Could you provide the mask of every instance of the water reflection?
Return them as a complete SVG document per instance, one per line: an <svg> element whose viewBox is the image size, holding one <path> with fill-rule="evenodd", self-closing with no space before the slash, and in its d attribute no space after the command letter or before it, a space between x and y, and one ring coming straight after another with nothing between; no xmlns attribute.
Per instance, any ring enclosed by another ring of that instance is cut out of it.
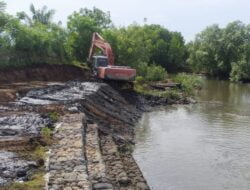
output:
<svg viewBox="0 0 250 190"><path fill-rule="evenodd" d="M199 99L200 103L195 105L171 106L149 113L144 114L137 128L137 143L134 155L140 166L152 189L163 190L169 189L178 190L219 190L223 189L240 190L250 189L250 104L250 86L243 84L235 84L224 81L204 80L204 89L199 94Z"/></svg>

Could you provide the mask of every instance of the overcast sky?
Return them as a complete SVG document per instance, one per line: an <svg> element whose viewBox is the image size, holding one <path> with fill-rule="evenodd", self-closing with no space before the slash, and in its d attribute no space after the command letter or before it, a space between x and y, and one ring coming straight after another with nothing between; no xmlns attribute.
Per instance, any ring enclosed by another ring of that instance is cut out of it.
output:
<svg viewBox="0 0 250 190"><path fill-rule="evenodd" d="M84 7L92 8L94 6L105 11L110 11L112 19L117 26L122 26L130 24L134 22L143 23L144 18L147 18L147 23L149 24L153 23L162 25L173 31L178 31L182 33L187 41L192 40L196 34L202 30L207 26L216 23L224 27L229 22L236 20L240 20L246 23L250 23L250 0L4 0L7 4L7 12L13 14L19 11L27 11L28 13L29 6L32 2L38 9L44 5L46 5L51 9L55 9L56 13L54 19L57 21L61 20L65 24L67 21L67 16L71 14L72 12Z"/></svg>

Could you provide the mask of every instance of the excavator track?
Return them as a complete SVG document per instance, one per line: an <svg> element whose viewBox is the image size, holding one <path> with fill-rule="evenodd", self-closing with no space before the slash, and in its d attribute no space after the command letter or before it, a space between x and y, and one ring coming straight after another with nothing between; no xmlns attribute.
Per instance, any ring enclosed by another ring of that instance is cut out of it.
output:
<svg viewBox="0 0 250 190"><path fill-rule="evenodd" d="M134 86L134 83L131 81L120 81L108 80L104 80L102 81L108 84L115 89L120 91L121 90L133 90Z"/></svg>
<svg viewBox="0 0 250 190"><path fill-rule="evenodd" d="M104 83L108 84L109 85L115 89L120 90L133 90L134 88L134 82L132 81L127 81L111 80L105 80L98 78L97 77L93 75L90 80L91 82Z"/></svg>

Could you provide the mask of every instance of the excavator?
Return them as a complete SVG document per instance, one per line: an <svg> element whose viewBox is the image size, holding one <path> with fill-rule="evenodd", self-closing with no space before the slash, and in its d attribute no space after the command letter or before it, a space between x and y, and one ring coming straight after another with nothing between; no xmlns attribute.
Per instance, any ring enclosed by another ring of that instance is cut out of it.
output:
<svg viewBox="0 0 250 190"><path fill-rule="evenodd" d="M91 64L94 76L99 79L106 80L121 81L130 82L134 80L136 76L136 70L128 66L114 66L114 55L110 44L104 40L102 36L96 32L94 32L92 37L92 41L91 46L89 52L88 60ZM102 51L102 55L94 55L95 51L97 48L101 50Z"/></svg>

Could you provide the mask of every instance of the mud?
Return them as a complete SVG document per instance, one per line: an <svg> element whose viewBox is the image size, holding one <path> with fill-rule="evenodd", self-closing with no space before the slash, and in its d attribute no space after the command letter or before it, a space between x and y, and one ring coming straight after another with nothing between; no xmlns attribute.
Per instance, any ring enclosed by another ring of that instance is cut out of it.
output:
<svg viewBox="0 0 250 190"><path fill-rule="evenodd" d="M8 184L9 182L16 181L23 181L27 180L27 176L30 175L35 168L37 168L37 166L36 162L32 161L29 161L25 160L17 154L12 152L4 151L0 151L0 156L1 160L0 165L0 187L4 186L4 184Z"/></svg>
<svg viewBox="0 0 250 190"><path fill-rule="evenodd" d="M70 65L55 65L42 64L38 65L32 65L25 67L17 69L10 68L10 69L1 70L0 73L0 83L3 84L19 83L34 81L63 81L76 80L80 80L84 81L89 80L90 76L90 72L89 72L85 69L84 69Z"/></svg>
<svg viewBox="0 0 250 190"><path fill-rule="evenodd" d="M8 137L13 136L17 137L24 136L38 136L39 132L40 132L42 127L49 125L50 121L46 118L44 118L40 115L35 113L24 113L22 114L16 114L6 115L2 117L0 117L0 136L3 137Z"/></svg>
<svg viewBox="0 0 250 190"><path fill-rule="evenodd" d="M24 106L29 107L44 106L53 104L54 105L64 105L66 112L82 112L86 114L88 118L88 122L92 123L96 123L100 124L99 129L105 133L110 134L115 138L120 139L118 140L132 141L134 136L133 124L137 120L141 113L132 105L127 102L125 98L121 96L118 92L108 85L104 83L88 82L68 82L63 85L57 86L50 86L44 89L32 90L27 93L25 97L19 99L18 104Z"/></svg>
<svg viewBox="0 0 250 190"><path fill-rule="evenodd" d="M42 128L47 127L52 128L56 127L53 133L53 139L54 143L50 146L46 171L47 175L46 188L52 190L69 189L84 189L145 190L150 189L132 155L134 135L134 125L144 111L148 111L154 106L175 103L186 103L186 99L172 100L147 96L142 96L130 90L121 89L117 83L109 83L95 82L88 71L68 65L40 65L33 67L25 68L18 70L10 70L0 71L0 186L6 186L13 182L27 180L36 170L38 163L31 159L25 160L19 153L27 147L33 146L36 138L40 138ZM60 115L59 121L55 124L49 113L56 113ZM67 80L75 80L70 82Z"/></svg>
<svg viewBox="0 0 250 190"><path fill-rule="evenodd" d="M48 112L55 112L61 114L61 119L57 125L64 126L54 132L54 136L55 144L51 146L49 158L50 160L47 171L49 175L48 189L59 189L75 187L77 189L149 189L146 182L139 168L133 159L130 151L125 151L121 147L132 145L134 137L134 124L140 116L142 111L141 107L133 104L126 98L126 94L120 91L114 90L111 86L104 83L90 82L75 82L57 83L40 82L35 88L33 83L22 84L22 88L28 89L26 93L21 93L12 101L3 102L0 108L0 149L5 153L0 155L1 160L4 164L8 163L9 157L15 157L15 163L19 163L18 167L4 168L10 175L7 180L1 172L0 186L8 185L11 182L26 180L34 171L34 167L28 167L31 161L26 161L16 153L10 152L17 149L21 150L23 146L27 146L32 145L32 138L39 136L42 128L51 125L51 120L48 115ZM19 168L25 170L21 179L17 175ZM15 84L11 84L7 88L12 89ZM72 180L63 180L68 178ZM81 114L84 114L81 119Z"/></svg>

